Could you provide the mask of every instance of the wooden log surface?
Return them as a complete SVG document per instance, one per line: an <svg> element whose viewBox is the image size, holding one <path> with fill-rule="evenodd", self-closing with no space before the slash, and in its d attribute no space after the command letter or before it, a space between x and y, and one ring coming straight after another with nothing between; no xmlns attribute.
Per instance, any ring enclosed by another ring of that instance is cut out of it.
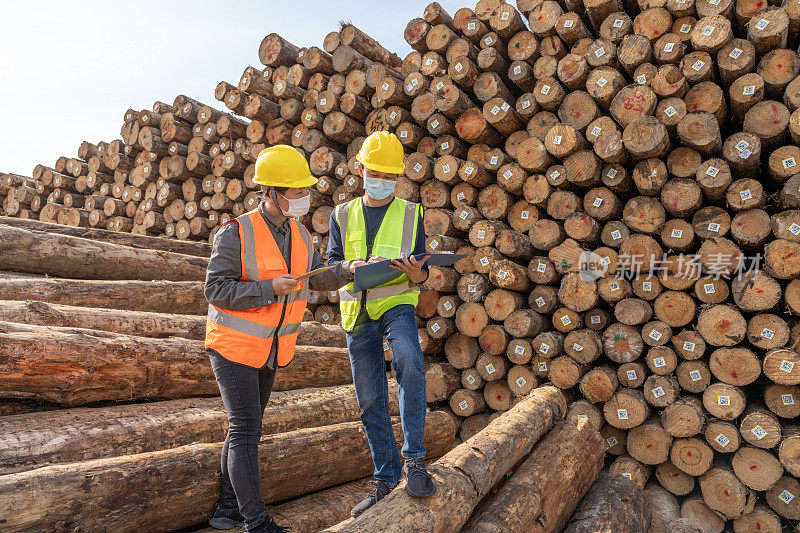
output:
<svg viewBox="0 0 800 533"><path fill-rule="evenodd" d="M450 531L460 529L483 496L504 476L565 413L566 405L563 395L553 387L545 386L534 390L528 397L490 423L485 429L447 454L429 468L437 488L437 493L426 499L415 499L405 494L403 482L387 497L340 530L343 531L406 531L410 529L430 531Z"/></svg>
<svg viewBox="0 0 800 533"><path fill-rule="evenodd" d="M0 301L0 321L21 323L34 325L92 329L139 336L160 338L173 336L197 340L204 340L206 320L203 316L116 310L69 306L38 301ZM323 324L316 322L302 322L300 328L297 341L297 345L318 346L347 347L343 330L338 326Z"/></svg>
<svg viewBox="0 0 800 533"><path fill-rule="evenodd" d="M0 385L0 398L37 398L69 405L78 405L96 401L117 400L165 399L217 394L218 389L202 342L175 337L158 339L76 328L45 327L3 322L0 326L0 352L7 361ZM341 385L351 382L347 351L342 348L298 346L292 364L277 376L274 390L286 390L309 387Z"/></svg>
<svg viewBox="0 0 800 533"><path fill-rule="evenodd" d="M534 448L528 457L494 495L479 509L466 525L463 532L506 532L559 531L569 518L580 500L592 484L602 468L604 453L600 434L587 419L575 417L559 422Z"/></svg>
<svg viewBox="0 0 800 533"><path fill-rule="evenodd" d="M208 260L200 257L143 249L52 233L48 233L0 225L0 269L82 279L98 279L111 280L138 279L142 280L163 279L175 281L204 281Z"/></svg>
<svg viewBox="0 0 800 533"><path fill-rule="evenodd" d="M16 274L12 277L0 277L0 300L28 300L32 299L57 304L83 307L104 308L161 313L172 313L202 315L207 314L208 304L203 295L203 282L140 281L131 280L119 281L93 280L77 280L45 277L23 277Z"/></svg>
<svg viewBox="0 0 800 533"><path fill-rule="evenodd" d="M205 243L138 235L100 229L84 228L77 228L68 226L12 217L0 216L0 224L15 227L49 233L53 233L88 239L97 240L137 248L157 250L201 257L210 257L211 251L211 246Z"/></svg>
<svg viewBox="0 0 800 533"><path fill-rule="evenodd" d="M27 531L33 528L55 529L67 516L74 522L73 527L85 530L111 528L116 531L172 531L198 524L209 517L218 498L221 443L187 445L172 449L51 466L0 476L0 509L7 520L3 527L8 531ZM360 422L346 422L319 428L303 429L262 437L259 448L262 495L268 504L365 477L372 469L366 437ZM454 425L444 412L432 412L427 415L425 444L430 457L436 457L452 447L455 431ZM399 421L394 426L396 439L403 441ZM78 501L72 496L76 491L84 495Z"/></svg>
<svg viewBox="0 0 800 533"><path fill-rule="evenodd" d="M85 407L0 417L3 445L0 449L0 475L48 465L164 450L198 442L219 442L224 440L227 428L227 416L220 397L193 398L107 407ZM267 435L358 420L360 414L352 385L314 390L273 394L264 412L262 434ZM389 381L391 415L398 415L397 386L394 380Z"/></svg>
<svg viewBox="0 0 800 533"><path fill-rule="evenodd" d="M646 531L650 521L645 492L634 482L616 474L601 474L581 501L577 509L563 530L566 533L586 533L602 531L612 531L632 533Z"/></svg>

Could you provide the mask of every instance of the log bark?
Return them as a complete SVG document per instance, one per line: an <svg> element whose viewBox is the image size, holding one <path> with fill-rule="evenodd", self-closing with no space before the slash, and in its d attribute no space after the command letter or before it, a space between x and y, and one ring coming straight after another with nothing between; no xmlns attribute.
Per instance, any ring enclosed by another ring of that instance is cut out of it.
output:
<svg viewBox="0 0 800 533"><path fill-rule="evenodd" d="M170 449L193 443L211 443L224 441L227 429L227 416L220 397L207 398L193 398L119 406L76 408L0 417L3 445L0 449L0 476L50 464L67 463ZM353 386L344 386L297 393L275 393L263 414L262 434L267 435L358 420L360 415ZM396 381L389 380L389 402L392 415L399 415Z"/></svg>
<svg viewBox="0 0 800 533"><path fill-rule="evenodd" d="M130 311L121 312L117 310L70 306L36 301L15 301L5 300L0 302L0 321L13 322L35 325L93 329L139 336L160 338L173 336L197 340L204 340L206 318L201 316ZM312 322L302 322L296 344L312 346L346 347L344 332L340 327Z"/></svg>
<svg viewBox="0 0 800 533"><path fill-rule="evenodd" d="M155 339L86 329L33 326L5 322L0 324L0 352L7 362L5 371L0 379L0 396L10 398L38 398L69 405L78 405L96 401L111 400L167 399L216 394L218 389L202 342L178 338ZM278 375L274 390L287 390L306 387L342 385L351 381L346 350L341 348L319 347L297 347L293 363Z"/></svg>
<svg viewBox="0 0 800 533"><path fill-rule="evenodd" d="M86 307L119 309L124 310L203 315L207 312L208 304L203 295L203 282L135 281L113 281L77 280L54 278L25 277L17 278L0 279L0 300L24 300L33 299L58 304Z"/></svg>
<svg viewBox="0 0 800 533"><path fill-rule="evenodd" d="M529 453L533 446L567 411L564 396L554 387L540 387L513 408L493 421L482 431L444 456L429 468L437 487L437 493L429 498L415 499L405 494L403 482L388 496L341 530L345 532L366 531L455 531L462 527L477 504L502 477L523 457Z"/></svg>
<svg viewBox="0 0 800 533"><path fill-rule="evenodd" d="M211 251L211 245L202 242L182 241L157 237L144 236L99 229L78 228L32 220L10 217L0 217L0 224L30 230L95 240L137 248L177 253L202 257L210 257Z"/></svg>
<svg viewBox="0 0 800 533"><path fill-rule="evenodd" d="M617 533L633 533L646 531L650 520L649 509L644 491L633 482L615 474L603 474L597 479L581 502L564 529L564 533L591 533L607 531L613 531Z"/></svg>
<svg viewBox="0 0 800 533"><path fill-rule="evenodd" d="M4 226L0 226L0 269L82 279L122 280L127 279L151 280L160 278L175 281L201 281L205 279L205 271L208 265L208 259L159 251L147 250L64 235Z"/></svg>
<svg viewBox="0 0 800 533"><path fill-rule="evenodd" d="M147 531L160 532L173 531L197 524L210 515L219 492L219 470L221 443L189 445L167 450L46 467L0 477L0 508L4 517L13 518L4 524L6 531L28 531L32 529L58 529L66 517L73 517L72 527L82 530ZM360 422L348 422L319 428L304 429L263 437L259 447L262 494L268 504L364 477L372 470L366 437ZM427 417L425 444L430 456L437 456L452 447L456 428L444 412L430 412ZM403 440L399 422L394 427L396 438ZM76 506L76 493L83 494Z"/></svg>
<svg viewBox="0 0 800 533"><path fill-rule="evenodd" d="M463 531L471 533L557 531L563 528L580 500L598 475L602 466L604 455L600 434L587 419L575 418L559 422L533 450L505 483L467 524Z"/></svg>

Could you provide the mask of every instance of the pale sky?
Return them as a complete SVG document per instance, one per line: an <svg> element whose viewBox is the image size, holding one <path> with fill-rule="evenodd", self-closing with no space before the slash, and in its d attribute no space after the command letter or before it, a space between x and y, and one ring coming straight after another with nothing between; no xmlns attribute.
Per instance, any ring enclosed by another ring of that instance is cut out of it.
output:
<svg viewBox="0 0 800 533"><path fill-rule="evenodd" d="M59 156L76 157L80 142L118 139L124 111L129 108L149 110L156 99L171 104L175 96L182 93L225 111L224 105L213 98L214 87L222 79L235 85L246 66L261 67L257 52L263 36L275 31L298 46L320 46L326 33L338 29L339 20L350 21L402 58L411 50L402 35L408 21L421 15L428 1L370 2L361 0L338 2L316 0L288 1L163 1L141 0L130 2L44 0L29 2L4 2L0 31L0 173L11 172L29 176L37 163L52 166ZM452 16L458 8L475 3L462 0L439 1Z"/></svg>

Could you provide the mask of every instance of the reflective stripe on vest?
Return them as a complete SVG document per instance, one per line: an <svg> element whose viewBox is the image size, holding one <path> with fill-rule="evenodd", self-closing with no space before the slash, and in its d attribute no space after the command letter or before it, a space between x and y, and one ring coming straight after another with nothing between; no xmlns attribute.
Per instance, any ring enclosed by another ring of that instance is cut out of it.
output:
<svg viewBox="0 0 800 533"><path fill-rule="evenodd" d="M235 311L209 305L206 329L206 347L214 349L228 360L257 368L261 367L267 362L273 343L277 342L277 366L286 366L292 359L296 340L307 304L309 292L306 279L288 294L277 298L275 303L259 308ZM286 238L291 239L291 255L288 267L260 211L255 210L237 217L241 246L240 252L242 268L241 281L258 281L272 279L281 274L290 273L296 277L310 270L313 262L314 249L308 229L290 218L290 231Z"/></svg>
<svg viewBox="0 0 800 533"><path fill-rule="evenodd" d="M411 255L415 245L420 205L395 198L388 208L375 237L372 248L372 255L383 256L392 259L398 257L402 254ZM345 260L366 259L366 229L363 214L363 202L360 197L350 202L337 206L335 215L340 229ZM375 320L387 310L398 305L407 303L417 305L420 290L412 284L404 273L398 278L380 286L365 292L364 298L368 315ZM362 292L353 292L353 284L351 283L339 290L340 307L343 328L348 331L353 329L361 304ZM358 243L352 239L355 235L359 236Z"/></svg>

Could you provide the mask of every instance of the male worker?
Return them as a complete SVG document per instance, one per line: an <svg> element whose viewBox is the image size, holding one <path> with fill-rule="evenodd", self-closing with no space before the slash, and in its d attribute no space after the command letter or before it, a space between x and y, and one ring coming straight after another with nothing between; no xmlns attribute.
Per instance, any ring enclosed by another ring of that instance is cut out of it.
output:
<svg viewBox="0 0 800 533"><path fill-rule="evenodd" d="M341 266L299 282L294 278L323 265L320 253L314 249L308 230L295 219L308 213L310 205L309 187L318 181L310 175L309 165L301 154L291 146L279 145L262 150L256 161L254 182L262 186L262 197L258 208L242 215L222 227L215 237L205 285L205 296L209 303L205 342L227 414L229 427L221 455L221 492L214 514L209 523L217 529L230 529L243 522L247 531L253 533L279 533L287 529L276 524L268 512L261 491L258 455L263 413L271 392L277 368L291 363L300 324L306 309L309 287L314 290L331 290L340 287L353 276Z"/></svg>
<svg viewBox="0 0 800 533"><path fill-rule="evenodd" d="M421 206L393 196L397 176L404 172L403 147L395 135L383 130L372 134L365 140L357 156L362 168L364 196L338 206L331 215L328 250L328 265L345 265L351 273L363 265L389 259L401 275L396 279L371 290L354 293L352 283L339 291L342 325L345 330L356 394L374 465L374 490L352 510L352 515L357 516L386 496L399 482L401 475L400 457L393 431L388 402L388 387L383 349L383 337L387 339L393 351L393 363L399 387L398 395L404 440L402 454L405 460L402 471L407 479L405 490L414 497L431 496L436 489L424 463L425 450L423 438L426 409L425 372L422 352L419 344L415 313L419 292L416 285L427 280L424 231Z"/></svg>

